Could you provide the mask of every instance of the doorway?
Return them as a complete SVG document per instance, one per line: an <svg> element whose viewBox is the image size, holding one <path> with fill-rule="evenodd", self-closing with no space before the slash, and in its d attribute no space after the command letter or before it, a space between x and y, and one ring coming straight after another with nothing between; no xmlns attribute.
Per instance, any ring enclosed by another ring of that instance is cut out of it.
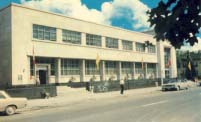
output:
<svg viewBox="0 0 201 122"><path fill-rule="evenodd" d="M50 65L48 64L38 64L36 65L37 69L37 77L40 85L41 83L41 85L48 84L49 83L49 79L50 73L49 75L50 71L49 73L50 69Z"/></svg>
<svg viewBox="0 0 201 122"><path fill-rule="evenodd" d="M46 84L47 78L47 71L45 70L39 70L39 76L40 84Z"/></svg>

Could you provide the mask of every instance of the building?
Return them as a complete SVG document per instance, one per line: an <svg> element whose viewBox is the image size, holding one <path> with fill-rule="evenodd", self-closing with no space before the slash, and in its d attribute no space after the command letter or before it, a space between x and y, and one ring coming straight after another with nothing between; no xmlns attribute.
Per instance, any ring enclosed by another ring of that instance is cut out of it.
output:
<svg viewBox="0 0 201 122"><path fill-rule="evenodd" d="M44 11L37 10L16 4L12 4L0 10L0 58L1 56L0 65L0 86L11 85L9 86L21 85L36 84L36 79L41 84L67 83L71 80L77 82L84 81L88 81L95 76L96 81L112 79L115 80L126 77L130 79L146 78L177 77L176 62L176 56L175 49L167 42L156 42L152 35L130 31L123 29L99 24L68 17L61 15ZM97 61L99 63L99 67L95 66Z"/></svg>

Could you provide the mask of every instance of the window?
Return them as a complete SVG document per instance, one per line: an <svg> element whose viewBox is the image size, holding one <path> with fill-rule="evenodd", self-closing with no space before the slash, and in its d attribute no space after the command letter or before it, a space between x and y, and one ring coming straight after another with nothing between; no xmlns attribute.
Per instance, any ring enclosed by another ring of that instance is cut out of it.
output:
<svg viewBox="0 0 201 122"><path fill-rule="evenodd" d="M148 48L148 52L151 53L156 53L156 50L155 45L149 45Z"/></svg>
<svg viewBox="0 0 201 122"><path fill-rule="evenodd" d="M143 52L145 52L145 47L143 43L136 43L136 51Z"/></svg>
<svg viewBox="0 0 201 122"><path fill-rule="evenodd" d="M68 30L62 30L62 38L64 42L66 42L76 44L81 44L81 34L82 33Z"/></svg>
<svg viewBox="0 0 201 122"><path fill-rule="evenodd" d="M86 34L86 44L88 45L97 46L101 47L102 44L100 43L102 43L101 38L101 36L89 34Z"/></svg>
<svg viewBox="0 0 201 122"><path fill-rule="evenodd" d="M5 99L5 96L4 95L0 93L0 99Z"/></svg>
<svg viewBox="0 0 201 122"><path fill-rule="evenodd" d="M50 64L51 69L50 73L51 75L55 75L55 59L51 58L36 58L35 60L36 64ZM34 70L33 61L33 57L31 57L30 60L30 71L31 75L34 75Z"/></svg>
<svg viewBox="0 0 201 122"><path fill-rule="evenodd" d="M89 61L88 59L85 63L85 74L88 75L98 75L99 74L99 70L96 69L96 62L91 60Z"/></svg>
<svg viewBox="0 0 201 122"><path fill-rule="evenodd" d="M118 39L106 37L106 47L109 48L113 48L118 49Z"/></svg>
<svg viewBox="0 0 201 122"><path fill-rule="evenodd" d="M44 26L39 25L35 25L34 23L33 28L33 38L41 40L45 40L56 41L56 28Z"/></svg>
<svg viewBox="0 0 201 122"><path fill-rule="evenodd" d="M131 41L122 40L122 44L123 50L133 50L133 42Z"/></svg>
<svg viewBox="0 0 201 122"><path fill-rule="evenodd" d="M107 61L106 63L105 61L105 66L106 74L109 75L117 74L117 67L116 62L111 61Z"/></svg>
<svg viewBox="0 0 201 122"><path fill-rule="evenodd" d="M156 72L156 64L148 63L147 66L147 73L150 74L155 74Z"/></svg>
<svg viewBox="0 0 201 122"><path fill-rule="evenodd" d="M79 75L80 73L80 64L79 60L73 59L62 59L61 62L61 75Z"/></svg>
<svg viewBox="0 0 201 122"><path fill-rule="evenodd" d="M135 63L135 73L138 74L144 74L144 70L142 66L142 63Z"/></svg>
<svg viewBox="0 0 201 122"><path fill-rule="evenodd" d="M132 74L132 63L130 62L122 62L121 64L122 70L122 74Z"/></svg>

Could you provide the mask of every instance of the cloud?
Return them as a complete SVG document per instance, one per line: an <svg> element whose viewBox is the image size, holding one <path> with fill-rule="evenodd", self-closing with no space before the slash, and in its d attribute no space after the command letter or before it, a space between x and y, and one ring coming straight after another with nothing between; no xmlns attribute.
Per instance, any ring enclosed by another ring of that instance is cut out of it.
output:
<svg viewBox="0 0 201 122"><path fill-rule="evenodd" d="M185 51L197 51L201 50L201 38L198 38L198 43L194 43L196 44L193 46L188 45L186 46L182 46L180 50Z"/></svg>
<svg viewBox="0 0 201 122"><path fill-rule="evenodd" d="M104 24L110 24L109 21L107 21L101 11L99 11L95 9L89 9L85 6L87 5L82 4L80 0L21 0L21 3L26 6L39 9L42 10L59 13L64 15L80 19L93 22Z"/></svg>
<svg viewBox="0 0 201 122"><path fill-rule="evenodd" d="M130 19L132 23L131 24L133 29L136 30L142 28L149 28L148 17L146 14L146 12L149 8L139 0L114 0L111 2L104 2L101 7L101 10L91 9L87 8L87 6L80 1L82 0L20 0L23 5L35 8L42 10L59 13L68 16L80 19L97 23L110 25L113 21L112 18L123 18ZM126 15L130 15L126 18L125 13L127 13ZM125 10L129 10L130 11L125 11Z"/></svg>
<svg viewBox="0 0 201 122"><path fill-rule="evenodd" d="M112 2L107 2L103 3L102 8L102 12L106 15L107 19L110 19L115 17L118 18L124 17L125 13L130 12L131 18L127 18L130 19L134 22L132 23L133 29L145 28L149 28L149 23L147 22L148 18L147 14L146 16L146 11L150 9L147 5L144 4L138 0L115 0Z"/></svg>

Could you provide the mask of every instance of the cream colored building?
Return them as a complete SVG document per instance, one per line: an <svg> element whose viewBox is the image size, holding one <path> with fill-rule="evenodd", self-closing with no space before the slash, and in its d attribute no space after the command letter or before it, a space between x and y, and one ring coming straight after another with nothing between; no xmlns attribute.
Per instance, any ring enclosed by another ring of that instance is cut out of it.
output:
<svg viewBox="0 0 201 122"><path fill-rule="evenodd" d="M152 35L136 32L110 26L102 25L90 22L72 18L57 14L38 10L16 4L12 4L0 10L0 58L1 56L0 65L0 86L9 85L19 85L36 84L36 78L40 84L61 83L66 83L73 79L76 82L84 81L85 82L90 80L94 76L96 77L95 81L106 80L112 78L115 80L126 77L130 79L147 78L173 77L177 77L176 62L176 56L175 49L167 42L156 42ZM171 65L165 68L168 59L171 61ZM97 57L99 60L99 69L96 65ZM33 55L35 58L35 67L33 64ZM34 77L35 72L37 77Z"/></svg>

